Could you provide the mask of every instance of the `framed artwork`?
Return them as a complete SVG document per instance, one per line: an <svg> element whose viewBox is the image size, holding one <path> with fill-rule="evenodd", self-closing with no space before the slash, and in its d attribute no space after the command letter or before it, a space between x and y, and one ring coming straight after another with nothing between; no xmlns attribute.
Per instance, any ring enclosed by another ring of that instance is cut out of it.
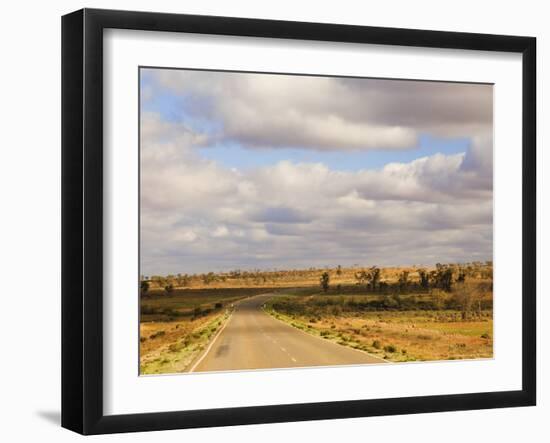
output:
<svg viewBox="0 0 550 443"><path fill-rule="evenodd" d="M534 38L235 18L84 9L62 17L62 284L62 426L83 434L93 434L535 405L536 399L536 159L535 78L536 42Z"/></svg>

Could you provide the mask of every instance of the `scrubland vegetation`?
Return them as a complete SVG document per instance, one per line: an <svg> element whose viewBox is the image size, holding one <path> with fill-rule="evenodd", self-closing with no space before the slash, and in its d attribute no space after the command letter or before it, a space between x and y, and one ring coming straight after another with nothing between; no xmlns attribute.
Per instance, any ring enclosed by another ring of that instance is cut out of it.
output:
<svg viewBox="0 0 550 443"><path fill-rule="evenodd" d="M386 292L394 290L396 282L401 288L417 288L426 289L437 287L448 289L456 282L473 279L492 282L492 262L472 262L474 263L444 265L438 264L434 267L423 267L419 266L405 267L393 267L379 268L375 266L365 267L356 266L345 268L338 266L334 268L320 268L277 270L235 270L223 273L179 274L162 276L156 275L141 277L142 294L146 294L150 291L157 295L169 292L175 289L212 289L235 288L275 288L288 287L292 288L318 286L324 273L328 275L327 288L337 289L339 284L343 286L356 286L369 287L375 291Z"/></svg>
<svg viewBox="0 0 550 443"><path fill-rule="evenodd" d="M168 291L157 289L149 289L144 293L142 289L140 308L140 374L179 372L186 371L229 316L233 307L239 300L249 296L265 292L264 289L247 288L217 289L208 290L200 289L187 290L173 287Z"/></svg>
<svg viewBox="0 0 550 443"><path fill-rule="evenodd" d="M493 354L493 319L492 262L463 265L438 265L433 269L423 269L383 270L373 267L355 273L356 285L330 284L331 276L327 271L320 275L319 288L307 288L288 291L286 295L271 299L265 308L267 312L295 327L328 340L369 352L390 361L445 360L460 359L491 358Z"/></svg>
<svg viewBox="0 0 550 443"><path fill-rule="evenodd" d="M290 295L270 301L266 307L267 311L279 319L287 322L297 328L344 345L363 350L391 361L405 361L428 360L484 358L492 358L492 309L483 309L464 318L461 308L432 308L433 302L426 300L409 301L415 296L402 296L401 306L394 301L386 303L375 296L338 296L331 300L325 300L331 296L315 295Z"/></svg>
<svg viewBox="0 0 550 443"><path fill-rule="evenodd" d="M492 358L493 353L493 317L492 262L439 265L432 267L382 268L340 267L319 269L259 271L236 271L214 274L157 276L141 277L140 369L142 374L186 371L229 316L234 305L242 298L268 292L278 292L265 306L266 312L295 327L322 338L371 353L393 362L454 359Z"/></svg>

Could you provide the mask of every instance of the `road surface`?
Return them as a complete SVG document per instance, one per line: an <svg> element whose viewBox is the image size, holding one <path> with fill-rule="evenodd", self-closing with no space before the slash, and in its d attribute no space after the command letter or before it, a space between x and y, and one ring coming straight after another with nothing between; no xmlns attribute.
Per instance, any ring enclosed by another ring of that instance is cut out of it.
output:
<svg viewBox="0 0 550 443"><path fill-rule="evenodd" d="M237 304L233 313L223 328L190 368L190 372L241 370L252 369L321 366L380 363L386 362L384 360L361 351L346 347L306 333L270 316L262 310L262 305L274 294L264 294L246 299Z"/></svg>

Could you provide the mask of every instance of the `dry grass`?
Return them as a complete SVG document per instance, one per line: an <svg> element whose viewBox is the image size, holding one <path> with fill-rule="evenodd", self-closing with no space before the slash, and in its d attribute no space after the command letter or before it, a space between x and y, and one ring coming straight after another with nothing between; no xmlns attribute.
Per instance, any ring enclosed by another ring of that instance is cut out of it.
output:
<svg viewBox="0 0 550 443"><path fill-rule="evenodd" d="M328 309L313 309L301 310L283 309L277 310L273 308L284 306L279 299L272 299L265 308L269 313L293 326L313 334L346 346L354 347L395 362L489 358L493 357L493 329L492 310L488 309L468 315L468 319L463 320L462 312L448 309L436 310L400 310L356 311L346 310L335 315ZM295 295L284 298L284 303L311 305L316 296ZM350 296L342 296L344 304Z"/></svg>
<svg viewBox="0 0 550 443"><path fill-rule="evenodd" d="M380 269L380 285L375 291L355 276L366 268L357 267L345 268L268 271L236 271L228 273L155 277L146 279L150 289L141 298L140 329L140 370L142 374L180 372L188 369L226 319L235 303L246 297L269 292L286 292L287 296L274 298L266 308L271 314L301 329L337 343L366 351L392 361L414 361L487 358L493 357L492 283L492 263L476 263L463 265L446 265L454 271L452 291L425 287L420 284L420 267ZM324 271L330 274L330 287L327 292L321 292L318 279ZM408 282L404 287L399 280L404 271L408 273ZM466 274L466 284L456 281L459 271ZM425 270L435 272L434 267Z"/></svg>
<svg viewBox="0 0 550 443"><path fill-rule="evenodd" d="M185 371L209 341L228 316L227 312L205 317L193 321L171 322L159 322L141 323L140 328L140 374L172 373Z"/></svg>

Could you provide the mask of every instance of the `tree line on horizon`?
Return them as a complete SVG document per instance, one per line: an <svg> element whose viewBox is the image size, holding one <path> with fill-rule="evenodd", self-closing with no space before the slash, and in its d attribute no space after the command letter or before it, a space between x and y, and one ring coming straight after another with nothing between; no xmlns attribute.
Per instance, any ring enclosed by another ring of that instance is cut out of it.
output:
<svg viewBox="0 0 550 443"><path fill-rule="evenodd" d="M303 279L312 280L321 273L320 281L322 289L326 292L330 286L330 281L346 279L354 281L356 285L364 287L370 291L383 293L397 288L401 292L405 290L422 290L426 291L436 288L449 292L454 282L462 282L468 277L492 280L492 261L459 264L445 264L437 263L434 268L418 267L395 268L391 267L383 268L376 266L365 268L354 267L344 268L340 265L333 268L318 268L266 271L257 270L247 271L237 270L218 273L211 272L199 274L186 274L141 276L140 281L141 294L147 294L151 289L162 290L168 294L172 292L177 288L196 287L206 287L217 284L227 284L233 282L240 282L246 286L255 285L266 285ZM393 273L388 277L389 270L400 270L398 274Z"/></svg>

